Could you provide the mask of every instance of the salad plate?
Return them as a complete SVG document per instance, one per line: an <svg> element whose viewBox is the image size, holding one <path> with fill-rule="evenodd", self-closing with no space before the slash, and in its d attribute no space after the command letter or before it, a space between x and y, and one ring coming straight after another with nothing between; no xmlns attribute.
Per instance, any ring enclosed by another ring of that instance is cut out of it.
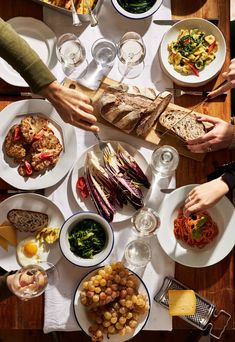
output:
<svg viewBox="0 0 235 342"><path fill-rule="evenodd" d="M16 188L24 190L31 190L44 189L54 185L64 177L73 165L74 161L74 156L77 150L76 143L76 136L74 127L70 125L66 125L49 102L37 99L32 99L28 100L24 100L15 102L4 108L1 112L1 121L0 134L1 138L0 145L0 170L1 178ZM43 173L38 171L33 177L23 177L18 172L18 164L14 162L12 158L8 157L5 151L4 140L10 128L15 124L19 124L22 118L28 115L35 116L41 116L47 118L49 121L49 126L53 131L63 146L63 148L58 161L53 168Z"/></svg>
<svg viewBox="0 0 235 342"><path fill-rule="evenodd" d="M197 185L195 184L191 184L179 188L175 190L164 199L159 214L161 218L161 225L157 233L158 239L161 246L168 256L177 262L186 266L195 267L204 267L212 265L218 262L227 256L234 246L235 240L234 230L235 224L235 214L234 207L225 195L220 201L207 211L217 225L219 230L218 234L213 241L212 241L206 246L202 248L192 247L181 244L175 237L174 232L174 219L177 217L179 209L183 205L188 193Z"/></svg>
<svg viewBox="0 0 235 342"><path fill-rule="evenodd" d="M30 46L39 56L51 71L55 66L57 62L54 49L56 42L56 37L54 33L46 24L39 20L29 17L15 17L7 21L12 27ZM19 73L10 66L4 59L0 58L0 77L6 82L15 86L24 87L29 87L25 80L21 77Z"/></svg>
<svg viewBox="0 0 235 342"><path fill-rule="evenodd" d="M24 194L18 194L10 197L0 203L0 224L7 221L7 213L11 210L16 208L18 209L35 211L45 213L48 215L49 221L49 226L53 228L61 228L64 221L64 216L60 210L52 201L41 195L32 193L26 193ZM0 251L1 267L8 271L17 270L21 268L20 264L18 262L16 254L16 247L10 246L10 244L7 251L0 247ZM49 262L55 265L60 259L62 255L60 251L59 245L58 241L50 245L50 250L45 260L43 253L40 257L42 262ZM32 233L28 232L22 232L17 230L16 234L17 236L17 245L23 240L27 238L35 238L36 232Z"/></svg>
<svg viewBox="0 0 235 342"><path fill-rule="evenodd" d="M100 151L99 144L95 144L86 150L79 158L75 164L72 172L71 179L71 186L74 197L78 205L82 210L87 211L91 211L96 212L96 208L89 195L86 199L82 199L76 186L79 177L84 177L84 168L86 157L88 152L93 151L98 158L98 159L102 160L103 158L102 152ZM143 155L134 147L129 144L122 142L114 141L110 141L110 142L114 148L119 144L133 157L147 177L150 183L151 183L152 174L149 165ZM122 207L124 208L117 207L117 211L114 215L113 222L121 222L126 220L133 216L136 210L129 204ZM144 197L143 199L145 203L149 189L142 187L141 187Z"/></svg>

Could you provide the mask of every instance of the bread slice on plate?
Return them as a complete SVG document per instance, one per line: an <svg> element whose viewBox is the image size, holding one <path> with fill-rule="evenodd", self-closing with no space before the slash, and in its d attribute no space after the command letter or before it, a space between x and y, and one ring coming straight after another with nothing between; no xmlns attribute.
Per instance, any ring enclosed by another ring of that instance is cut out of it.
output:
<svg viewBox="0 0 235 342"><path fill-rule="evenodd" d="M9 221L17 230L25 232L34 232L48 226L49 218L48 220L48 215L44 213L27 210L17 209L13 209L8 212L7 217Z"/></svg>
<svg viewBox="0 0 235 342"><path fill-rule="evenodd" d="M192 139L194 139L204 135L206 132L205 126L202 122L198 122L194 113L191 113L184 118L183 118L188 112L186 111L173 109L169 109L160 115L159 120L160 124L166 129L171 131L170 132L175 134L185 141ZM178 120L183 119L180 121Z"/></svg>

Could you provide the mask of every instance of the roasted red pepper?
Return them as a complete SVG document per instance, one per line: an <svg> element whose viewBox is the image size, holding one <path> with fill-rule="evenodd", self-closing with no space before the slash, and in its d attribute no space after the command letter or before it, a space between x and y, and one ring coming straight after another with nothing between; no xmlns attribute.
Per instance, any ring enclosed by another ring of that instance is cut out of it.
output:
<svg viewBox="0 0 235 342"><path fill-rule="evenodd" d="M208 48L207 52L210 53L213 51L216 46L216 41L214 41Z"/></svg>
<svg viewBox="0 0 235 342"><path fill-rule="evenodd" d="M82 198L87 198L89 194L88 189L87 187L85 178L81 176L82 177L79 177L76 184L76 188L78 189L80 194Z"/></svg>
<svg viewBox="0 0 235 342"><path fill-rule="evenodd" d="M24 163L24 167L27 175L30 176L32 175L33 171L31 164L27 161L25 159Z"/></svg>
<svg viewBox="0 0 235 342"><path fill-rule="evenodd" d="M53 158L53 153L41 153L39 156L39 157L41 160L50 159L52 156Z"/></svg>
<svg viewBox="0 0 235 342"><path fill-rule="evenodd" d="M199 73L198 69L197 69L190 63L186 61L185 62L190 68L194 74L198 77L199 77Z"/></svg>
<svg viewBox="0 0 235 342"><path fill-rule="evenodd" d="M21 135L20 126L17 125L14 130L14 137L13 138L14 142L18 141L21 137Z"/></svg>
<svg viewBox="0 0 235 342"><path fill-rule="evenodd" d="M33 139L35 140L39 140L43 137L44 133L44 129L42 129L36 134L35 134Z"/></svg>

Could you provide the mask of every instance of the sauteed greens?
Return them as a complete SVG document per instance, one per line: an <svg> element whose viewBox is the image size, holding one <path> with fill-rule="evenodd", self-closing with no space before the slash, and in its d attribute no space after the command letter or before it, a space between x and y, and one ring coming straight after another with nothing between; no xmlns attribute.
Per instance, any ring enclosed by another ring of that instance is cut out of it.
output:
<svg viewBox="0 0 235 342"><path fill-rule="evenodd" d="M101 225L97 222L91 219L84 219L76 224L76 225L71 231L68 238L70 245L70 250L77 255L82 258L90 259L96 254L102 251L105 245L106 241L106 235L104 230Z"/></svg>
<svg viewBox="0 0 235 342"><path fill-rule="evenodd" d="M147 11L155 4L156 0L118 0L119 5L124 9L129 12L138 14L139 13L143 13Z"/></svg>

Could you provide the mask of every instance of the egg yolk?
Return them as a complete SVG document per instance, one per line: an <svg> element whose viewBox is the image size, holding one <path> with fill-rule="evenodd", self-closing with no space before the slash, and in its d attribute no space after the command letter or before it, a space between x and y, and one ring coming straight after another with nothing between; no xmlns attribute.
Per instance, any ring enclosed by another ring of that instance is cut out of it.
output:
<svg viewBox="0 0 235 342"><path fill-rule="evenodd" d="M33 257L35 254L36 256L36 254L38 250L38 248L36 244L32 242L29 242L25 244L23 248L23 250L24 254L28 257Z"/></svg>

